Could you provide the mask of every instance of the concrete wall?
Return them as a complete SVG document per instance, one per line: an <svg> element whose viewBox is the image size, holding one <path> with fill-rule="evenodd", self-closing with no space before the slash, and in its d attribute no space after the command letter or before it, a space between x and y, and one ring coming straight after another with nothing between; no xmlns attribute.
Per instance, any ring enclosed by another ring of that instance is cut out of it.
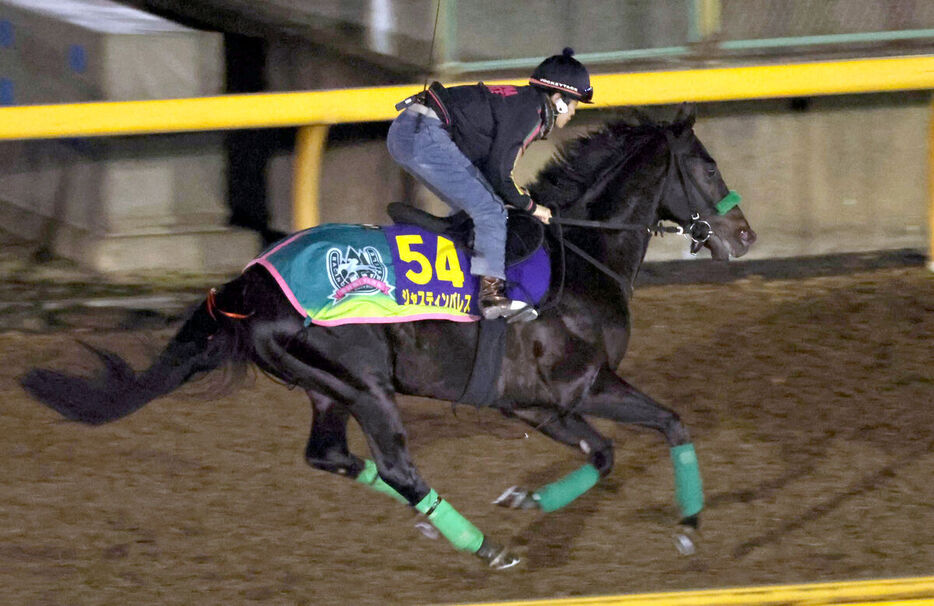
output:
<svg viewBox="0 0 934 606"><path fill-rule="evenodd" d="M882 94L817 97L804 101L776 100L699 104L696 132L715 159L729 186L743 195L742 209L761 238L746 259L907 248L926 249L929 181L928 146L931 96L927 93ZM666 238L653 240L647 259L652 260L691 258L682 238ZM554 142L533 144L517 172L523 180L529 180L554 151ZM610 114L597 115L584 113L574 128L576 132L610 118ZM652 108L658 116L674 115L674 108Z"/></svg>
<svg viewBox="0 0 934 606"><path fill-rule="evenodd" d="M806 101L774 100L699 105L696 132L715 158L729 186L743 194L742 209L761 238L747 259L904 248L926 249L929 180L928 147L930 95L924 92L814 98ZM356 143L346 141L331 145L326 152L321 193L323 221L386 223L385 203L403 198L407 184L388 156L383 140L369 140ZM611 119L612 113L587 111L578 114L573 127L550 140L533 144L515 171L520 182L528 182L553 153L558 142ZM290 211L289 160L283 155L278 166L273 213L280 225L287 224ZM648 260L690 259L684 238L655 239L649 250ZM419 205L437 210L445 208L419 187ZM674 115L674 108L650 108L661 117Z"/></svg>
<svg viewBox="0 0 934 606"><path fill-rule="evenodd" d="M919 92L821 97L803 100L769 100L699 105L696 131L715 157L729 185L744 196L742 208L761 238L747 258L756 258L901 248L926 249L929 181L928 150L930 94ZM413 195L420 206L442 213L447 208L421 187L414 187L395 166L381 140L369 128L367 136L330 141L324 161L320 194L322 221L386 223L385 204ZM304 41L270 41L267 75L270 90L301 90L407 81L407 77L395 75ZM520 181L527 183L555 151L555 143L612 119L612 112L587 110L578 114L571 128L548 141L533 144L515 171ZM279 153L269 165L269 198L273 227L287 232L291 227L291 155L287 150ZM647 257L652 260L689 258L683 239L667 238L654 241ZM640 15L667 31L681 30L687 24L666 22L662 7L648 8L626 0L616 0L608 5L661 13ZM458 3L458 14L476 9L480 2ZM674 108L650 108L655 114L672 116ZM462 32L476 21L459 19Z"/></svg>
<svg viewBox="0 0 934 606"><path fill-rule="evenodd" d="M507 58L543 57L559 53L565 45L588 53L685 45L688 40L690 12L686 9L687 3L647 2L636 0L580 0L557 2L553 0L527 0L493 5L485 0L463 0L456 3L456 29L455 56L458 61L471 61ZM495 17L491 18L491 11L495 11Z"/></svg>
<svg viewBox="0 0 934 606"><path fill-rule="evenodd" d="M803 255L903 248L926 249L930 184L929 149L931 98L929 93L897 93L891 94L814 98L805 111L790 110L787 102L719 104L703 108L705 117L697 130L733 187L744 194L743 210L761 234L755 257Z"/></svg>
<svg viewBox="0 0 934 606"><path fill-rule="evenodd" d="M761 239L748 258L927 246L929 94L922 92L701 105L696 130L717 160L730 186L744 194L743 208ZM256 250L256 240L224 228L223 159L219 135L204 134L47 143L9 143L0 148L0 223L30 236L50 238L56 250L100 269L172 266L194 269L235 268ZM51 8L83 4L105 13L113 6L105 0L62 2L58 0L24 0L0 0L0 101L52 101L206 94L220 92L219 36L185 29L148 15L133 35L116 35L97 26L107 19L55 17L50 39L30 34L30 19L48 19ZM327 144L321 188L321 217L324 222L386 222L385 204L413 196L419 205L441 213L445 206L417 187L391 162L377 128L363 128L357 137L347 125ZM267 90L305 90L409 81L409 77L314 44L284 37L268 41L266 72ZM286 149L271 159L267 171L272 228L291 230L291 154ZM528 181L553 153L556 142L611 119L611 112L582 111L570 131L533 146L516 170L520 181ZM686 258L686 244L677 237L654 241L648 257L653 260ZM184 51L171 87L173 70L150 64L167 46ZM108 60L124 65L119 71L103 67ZM21 77L27 86L3 84ZM111 78L117 72L133 78Z"/></svg>
<svg viewBox="0 0 934 606"><path fill-rule="evenodd" d="M383 223L388 221L382 200L401 200L408 190L406 180L385 150L385 140L380 136L378 127L357 129L351 124L331 129L344 132L342 137L331 136L323 162L320 197L322 222L360 222ZM308 90L353 87L410 83L411 76L401 74L296 38L283 38L268 41L266 75L268 91ZM292 231L292 150L282 150L272 156L267 169L268 202L271 228L285 232ZM359 130L361 134L354 137L353 130Z"/></svg>
<svg viewBox="0 0 934 606"><path fill-rule="evenodd" d="M724 0L706 3L695 0L527 0L508 2L489 0L458 0L444 3L433 57L436 64L446 60L463 61L545 57L569 45L584 53L690 46L703 36L698 19L705 4L719 15L716 39L724 41L925 29L934 28L934 3L923 0ZM335 43L359 55L381 55L383 61L406 62L423 66L428 64L437 3L433 0L270 0L259 2L232 0L124 0L135 4L155 6L190 16L219 29L266 36L262 32L288 32L299 37ZM765 54L786 56L802 52L840 52L850 54L859 49L888 53L897 48L911 52L928 52L930 37L893 43L880 40L821 45L786 44L781 50L717 49L707 44L660 55L674 62Z"/></svg>
<svg viewBox="0 0 934 606"><path fill-rule="evenodd" d="M220 133L39 142L7 142L0 144L0 225L28 239L39 239L45 248L97 270L110 272L168 268L192 271L229 271L239 269L260 247L255 235L227 228L224 150ZM0 104L23 104L186 97L215 94L223 91L223 51L221 35L193 30L106 0L0 0Z"/></svg>

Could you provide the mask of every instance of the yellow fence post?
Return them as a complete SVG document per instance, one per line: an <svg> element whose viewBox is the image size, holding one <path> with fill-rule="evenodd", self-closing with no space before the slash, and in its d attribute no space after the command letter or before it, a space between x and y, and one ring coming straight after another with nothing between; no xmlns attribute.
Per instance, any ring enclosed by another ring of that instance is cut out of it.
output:
<svg viewBox="0 0 934 606"><path fill-rule="evenodd" d="M929 142L928 140L929 164L928 184L929 192L929 212L928 233L929 239L928 262L928 269L934 273L934 95L932 95L929 122Z"/></svg>
<svg viewBox="0 0 934 606"><path fill-rule="evenodd" d="M696 44L708 44L715 41L715 37L719 34L721 27L721 0L693 0L690 4L689 42Z"/></svg>
<svg viewBox="0 0 934 606"><path fill-rule="evenodd" d="M329 127L325 125L302 126L298 130L293 158L292 226L296 232L320 224L319 191L321 167Z"/></svg>
<svg viewBox="0 0 934 606"><path fill-rule="evenodd" d="M700 27L702 38L708 40L719 33L721 28L721 11L720 0L702 0L702 6L700 12Z"/></svg>

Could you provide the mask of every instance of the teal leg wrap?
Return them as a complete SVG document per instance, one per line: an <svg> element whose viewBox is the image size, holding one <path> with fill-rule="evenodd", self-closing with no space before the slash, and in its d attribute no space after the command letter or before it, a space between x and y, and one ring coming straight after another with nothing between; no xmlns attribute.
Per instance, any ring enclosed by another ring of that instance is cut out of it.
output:
<svg viewBox="0 0 934 606"><path fill-rule="evenodd" d="M366 459L364 468L356 478L355 480L378 492L385 494L404 504L408 505L408 501L380 478L376 465L372 460Z"/></svg>
<svg viewBox="0 0 934 606"><path fill-rule="evenodd" d="M484 535L445 500L441 499L433 489L414 507L421 513L426 514L432 525L458 550L476 553L480 548L484 539Z"/></svg>
<svg viewBox="0 0 934 606"><path fill-rule="evenodd" d="M689 443L671 448L671 456L674 469L676 499L681 511L682 517L686 518L697 514L703 509L704 501L702 483L695 449L693 444Z"/></svg>
<svg viewBox="0 0 934 606"><path fill-rule="evenodd" d="M548 512L554 511L567 505L582 495L594 486L599 479L599 471L591 464L587 464L557 481L547 485L535 492L533 496L543 511Z"/></svg>

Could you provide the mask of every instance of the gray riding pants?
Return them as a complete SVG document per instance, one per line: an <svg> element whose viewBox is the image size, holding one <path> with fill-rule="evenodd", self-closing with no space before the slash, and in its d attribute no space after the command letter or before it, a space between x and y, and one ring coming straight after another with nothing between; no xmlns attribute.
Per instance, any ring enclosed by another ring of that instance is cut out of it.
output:
<svg viewBox="0 0 934 606"><path fill-rule="evenodd" d="M507 215L504 204L486 179L459 149L438 119L407 108L394 120L389 130L387 144L391 157L453 209L465 211L472 219L475 227L474 244L474 255L471 260L471 274L505 279L504 263Z"/></svg>

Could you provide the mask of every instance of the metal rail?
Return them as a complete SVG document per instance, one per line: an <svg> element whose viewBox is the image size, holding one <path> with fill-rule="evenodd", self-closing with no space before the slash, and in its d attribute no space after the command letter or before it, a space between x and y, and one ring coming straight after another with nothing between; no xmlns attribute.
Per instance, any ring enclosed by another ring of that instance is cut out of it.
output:
<svg viewBox="0 0 934 606"><path fill-rule="evenodd" d="M865 581L748 587L710 590L559 599L517 601L484 604L484 606L712 606L745 605L769 606L876 605L886 604L904 606L934 603L934 577L872 580Z"/></svg>
<svg viewBox="0 0 934 606"><path fill-rule="evenodd" d="M315 125L391 120L396 114L394 103L422 86L421 84L292 93L270 93L177 99L2 107L0 111L0 140L84 137L233 129ZM596 102L581 109L634 105L647 105L694 101L700 102L908 90L934 89L934 55L853 60L593 75ZM503 80L494 83L525 83L517 80Z"/></svg>

